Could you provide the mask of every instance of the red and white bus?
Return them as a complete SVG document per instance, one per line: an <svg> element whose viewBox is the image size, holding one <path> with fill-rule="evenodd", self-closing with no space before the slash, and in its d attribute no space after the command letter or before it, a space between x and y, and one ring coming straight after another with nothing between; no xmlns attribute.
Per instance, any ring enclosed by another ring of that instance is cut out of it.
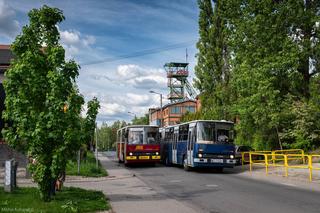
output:
<svg viewBox="0 0 320 213"><path fill-rule="evenodd" d="M126 166L127 164L147 163L157 163L161 161L160 152L160 141L159 128L158 126L140 125L133 125L127 126L122 128L117 131L117 157L120 162L124 162Z"/></svg>

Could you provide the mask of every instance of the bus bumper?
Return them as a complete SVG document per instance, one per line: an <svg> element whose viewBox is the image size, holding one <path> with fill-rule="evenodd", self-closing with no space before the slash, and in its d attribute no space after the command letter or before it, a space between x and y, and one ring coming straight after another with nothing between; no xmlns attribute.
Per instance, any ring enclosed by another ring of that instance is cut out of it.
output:
<svg viewBox="0 0 320 213"><path fill-rule="evenodd" d="M194 158L194 164L193 162L194 167L205 167L212 168L219 167L232 168L234 167L236 163L236 159L214 159L198 158Z"/></svg>
<svg viewBox="0 0 320 213"><path fill-rule="evenodd" d="M151 155L153 156L128 156L126 157L126 161L128 164L135 163L155 163L160 162L161 158L159 155L153 155L155 156Z"/></svg>

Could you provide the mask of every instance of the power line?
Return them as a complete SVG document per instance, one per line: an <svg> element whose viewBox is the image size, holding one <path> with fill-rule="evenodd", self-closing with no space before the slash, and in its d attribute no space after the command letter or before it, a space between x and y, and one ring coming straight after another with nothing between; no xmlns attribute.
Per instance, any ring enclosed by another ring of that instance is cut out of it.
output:
<svg viewBox="0 0 320 213"><path fill-rule="evenodd" d="M188 41L174 44L163 47L139 51L128 54L116 56L94 61L89 62L85 62L79 65L81 66L85 66L97 64L102 63L104 63L116 61L128 58L140 57L141 56L153 54L179 48L184 48L193 44L197 41L195 40L190 40L192 41Z"/></svg>

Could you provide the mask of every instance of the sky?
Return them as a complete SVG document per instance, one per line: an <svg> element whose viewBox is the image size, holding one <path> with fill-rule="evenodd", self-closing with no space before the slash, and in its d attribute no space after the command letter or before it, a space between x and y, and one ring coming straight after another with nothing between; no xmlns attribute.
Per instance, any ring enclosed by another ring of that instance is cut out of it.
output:
<svg viewBox="0 0 320 213"><path fill-rule="evenodd" d="M197 50L196 45L198 38L198 9L196 0L36 0L0 0L0 44L10 44L21 31L22 27L28 24L28 11L34 8L39 8L44 5L58 8L62 10L66 19L58 26L62 44L66 50L66 58L75 60L81 67L77 81L81 93L87 101L97 96L101 106L97 119L98 124L105 122L110 124L117 120L130 121L135 115L139 117L147 113L149 107L160 107L160 96L149 92L151 90L163 94L163 97L167 97L168 91L166 73L162 65L168 62L186 62L186 47L188 54L189 70L190 74L189 81L192 82ZM168 103L168 99L164 99L163 104Z"/></svg>

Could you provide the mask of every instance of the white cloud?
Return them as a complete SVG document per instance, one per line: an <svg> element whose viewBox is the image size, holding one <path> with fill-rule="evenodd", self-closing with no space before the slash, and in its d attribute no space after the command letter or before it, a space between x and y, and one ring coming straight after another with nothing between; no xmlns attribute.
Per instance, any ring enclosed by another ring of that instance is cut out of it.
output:
<svg viewBox="0 0 320 213"><path fill-rule="evenodd" d="M61 41L66 50L67 56L68 57L76 57L74 56L81 54L79 53L84 53L89 50L91 50L91 45L95 44L96 40L94 36L90 35L82 35L79 31L75 30L60 30L59 28L60 33Z"/></svg>
<svg viewBox="0 0 320 213"><path fill-rule="evenodd" d="M99 66L99 65L87 67L80 76L80 87L87 100L91 99L94 96L98 97L102 107L99 111L98 120L110 122L116 120L130 120L134 117L127 112L131 112L135 114L139 117L147 113L150 107L160 107L160 99L159 95L149 93L150 89L163 94L163 105L165 105L168 101L164 99L167 92L167 83L166 73L163 69L138 65L133 63L129 64L123 64L116 66Z"/></svg>
<svg viewBox="0 0 320 213"><path fill-rule="evenodd" d="M129 64L127 65L120 65L117 67L117 71L118 77L122 80L131 79L142 75L142 68L137 65L133 64Z"/></svg>
<svg viewBox="0 0 320 213"><path fill-rule="evenodd" d="M102 102L100 103L101 109L100 107L99 113L103 115L109 115L107 116L116 115L118 113L122 113L126 111L126 108L123 106L117 103L106 103Z"/></svg>
<svg viewBox="0 0 320 213"><path fill-rule="evenodd" d="M126 65L119 65L117 68L117 76L119 83L121 80L121 82L125 81L127 85L130 85L138 89L157 89L165 87L166 85L167 80L165 72L163 69L158 69L143 67L133 64L130 64Z"/></svg>
<svg viewBox="0 0 320 213"><path fill-rule="evenodd" d="M15 11L4 1L6 0L0 0L0 35L2 35L10 39L12 39L18 34L20 27L19 21L15 20Z"/></svg>

